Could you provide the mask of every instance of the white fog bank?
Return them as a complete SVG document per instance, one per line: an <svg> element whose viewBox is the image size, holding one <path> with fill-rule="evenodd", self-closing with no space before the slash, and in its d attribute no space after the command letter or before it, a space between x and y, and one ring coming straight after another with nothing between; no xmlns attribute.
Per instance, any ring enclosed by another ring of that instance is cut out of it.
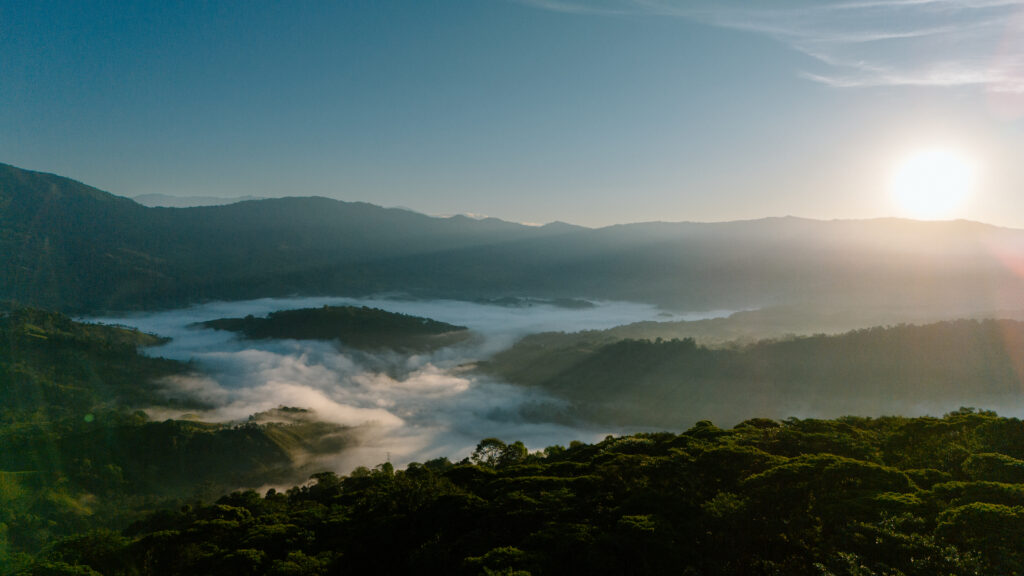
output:
<svg viewBox="0 0 1024 576"><path fill-rule="evenodd" d="M468 455L479 440L489 437L523 441L531 450L575 440L593 441L618 430L575 427L557 423L560 402L538 391L510 385L466 370L465 366L510 346L529 332L597 330L645 320L689 320L725 316L728 312L668 316L653 305L623 302L597 302L590 308L564 308L538 303L520 307L447 300L426 301L377 298L291 298L212 303L185 309L116 317L92 318L86 320L130 326L173 339L168 344L146 350L147 354L195 363L201 374L171 379L163 383L175 393L201 400L214 408L199 415L209 421L240 421L253 414L282 406L312 409L321 420L352 427L359 442L323 465L343 473L357 466L373 466L389 459L397 465L444 456L454 459ZM284 340L242 340L229 332L193 327L198 322L224 317L263 316L272 311L327 305L365 306L467 326L475 336L462 343L427 354L407 356L389 352L372 353L343 349L335 342Z"/></svg>

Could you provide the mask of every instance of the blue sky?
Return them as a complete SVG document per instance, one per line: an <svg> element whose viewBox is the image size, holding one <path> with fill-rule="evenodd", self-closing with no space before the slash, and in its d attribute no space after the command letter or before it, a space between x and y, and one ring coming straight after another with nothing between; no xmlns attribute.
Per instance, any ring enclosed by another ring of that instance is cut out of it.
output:
<svg viewBox="0 0 1024 576"><path fill-rule="evenodd" d="M567 221L592 226L651 220L715 221L790 214L818 218L862 218L899 214L887 186L893 171L916 150L937 146L954 149L977 168L971 195L953 216L1024 228L1024 0L851 0L840 2L721 2L650 0L533 0L290 2L64 2L0 0L0 162L66 175L114 193L231 196L320 195L408 208L431 214L476 213L525 222Z"/></svg>

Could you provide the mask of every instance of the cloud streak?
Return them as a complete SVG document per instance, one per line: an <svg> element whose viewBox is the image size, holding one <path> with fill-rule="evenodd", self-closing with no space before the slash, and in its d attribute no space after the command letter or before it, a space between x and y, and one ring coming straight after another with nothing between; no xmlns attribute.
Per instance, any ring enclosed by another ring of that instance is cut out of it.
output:
<svg viewBox="0 0 1024 576"><path fill-rule="evenodd" d="M598 9L582 2L538 0L522 0L527 5L564 13L601 14L607 13L675 17L721 28L768 36L813 59L808 68L797 73L805 79L837 88L889 86L951 87L980 85L995 93L1024 94L1024 0L888 0L808 4L772 9L725 3L675 2L664 0L624 0L602 3Z"/></svg>

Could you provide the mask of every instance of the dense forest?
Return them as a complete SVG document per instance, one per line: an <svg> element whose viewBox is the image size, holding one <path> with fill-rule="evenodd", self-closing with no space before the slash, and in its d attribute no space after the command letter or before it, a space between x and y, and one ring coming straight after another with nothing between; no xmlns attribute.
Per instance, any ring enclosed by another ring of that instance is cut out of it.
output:
<svg viewBox="0 0 1024 576"><path fill-rule="evenodd" d="M469 336L465 326L458 326L431 319L390 312L375 308L348 306L326 306L314 308L274 311L265 318L250 316L242 318L224 318L201 322L203 327L237 332L250 339L304 339L337 340L347 346L362 349L390 348L399 350L418 351L430 350L453 344Z"/></svg>
<svg viewBox="0 0 1024 576"><path fill-rule="evenodd" d="M165 340L130 328L80 323L58 313L7 305L0 317L0 574L106 576L221 574L445 573L450 574L740 574L884 576L1024 574L1024 422L968 407L937 417L876 416L905 398L1017 397L1023 368L1024 322L964 320L706 347L691 339L595 341L543 369L544 355L562 353L525 340L485 369L508 370L523 384L538 385L574 400L579 419L647 418L646 424L684 431L614 435L594 444L576 442L532 452L521 442L486 437L463 461L441 458L396 469L389 462L339 475L322 467L316 455L336 454L359 441L302 407L282 407L233 424L207 423L191 417L209 407L162 384L199 367L138 353ZM830 418L780 417L772 399L795 398L875 415ZM743 421L678 425L698 410L707 413L730 402ZM271 315L317 330L289 314L368 314L379 321L381 310L326 308ZM395 314L400 326L410 321L428 332L447 333L450 326ZM153 407L179 414L177 419L153 420ZM718 396L717 404L701 403L701 389Z"/></svg>
<svg viewBox="0 0 1024 576"><path fill-rule="evenodd" d="M575 443L531 453L521 444L486 438L465 461L435 460L397 470L387 463L341 476L328 472L314 474L309 483L284 490L234 492L208 504L191 505L147 516L122 532L88 530L49 546L26 574L184 575L229 574L313 575L343 573L545 574L836 575L1008 575L1024 573L1024 553L1018 545L1024 532L1024 423L989 412L963 408L942 418L843 418L832 420L749 420L726 430L704 420L682 434L656 433L607 438L594 445Z"/></svg>
<svg viewBox="0 0 1024 576"><path fill-rule="evenodd" d="M970 403L989 406L1018 405L1024 374L1024 323L1010 320L960 320L922 325L902 325L855 330L837 335L815 335L762 340L746 344L703 346L691 338L667 340L609 340L617 330L566 335L540 335L528 337L478 367L520 385L538 386L573 401L577 417L625 426L649 426L680 429L703 417L732 424L756 414L779 419L795 414L835 417L851 414L871 415L916 410L943 413L970 398Z"/></svg>
<svg viewBox="0 0 1024 576"><path fill-rule="evenodd" d="M575 332L543 332L524 336L518 343L516 354L525 361L531 361L530 351L556 356L553 351L571 356L577 351L591 349L624 340L681 340L690 338L705 346L715 348L752 344L762 340L778 340L804 335L836 335L872 327L906 324L925 324L962 319L1001 319L1024 320L1024 310L1010 309L972 314L938 314L912 309L899 311L879 309L861 309L832 306L824 309L802 306L771 306L729 313L725 311L714 317L695 319L680 319L677 315L665 312L660 319L629 323L602 330L586 330Z"/></svg>
<svg viewBox="0 0 1024 576"><path fill-rule="evenodd" d="M210 498L239 486L292 481L302 477L304 462L296 458L339 451L347 441L342 428L316 421L305 409L282 409L273 414L255 414L249 422L234 425L206 423L187 419L155 421L139 408L161 407L181 413L205 408L193 399L171 396L160 384L161 379L187 373L194 368L182 363L140 355L136 349L162 340L127 328L78 323L60 314L17 307L0 312L0 567L12 571L59 538L92 529L120 529L146 513L199 497Z"/></svg>

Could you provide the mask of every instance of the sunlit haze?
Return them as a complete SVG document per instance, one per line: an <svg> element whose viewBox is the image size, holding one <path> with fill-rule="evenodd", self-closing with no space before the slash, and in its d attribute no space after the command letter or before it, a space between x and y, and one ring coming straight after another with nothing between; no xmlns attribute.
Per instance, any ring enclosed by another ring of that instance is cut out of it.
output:
<svg viewBox="0 0 1024 576"><path fill-rule="evenodd" d="M945 219L957 217L959 211L969 199L975 184L975 170L972 164L962 155L946 149L927 149L915 153L902 161L894 172L890 185L894 200L903 216L918 219Z"/></svg>

